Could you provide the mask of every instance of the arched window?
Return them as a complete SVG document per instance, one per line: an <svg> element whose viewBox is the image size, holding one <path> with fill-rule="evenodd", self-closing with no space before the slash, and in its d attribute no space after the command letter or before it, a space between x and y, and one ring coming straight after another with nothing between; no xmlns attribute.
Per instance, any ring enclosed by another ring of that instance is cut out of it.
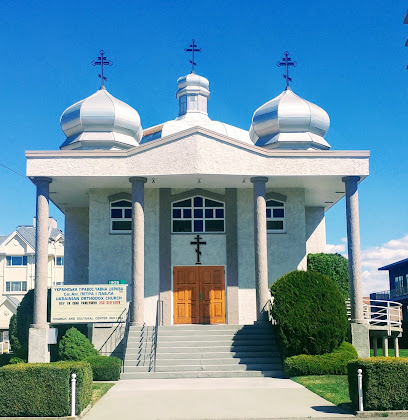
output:
<svg viewBox="0 0 408 420"><path fill-rule="evenodd" d="M196 196L191 198L172 203L172 233L211 233L216 232L221 233L225 231L225 212L224 203L200 196Z"/></svg>
<svg viewBox="0 0 408 420"><path fill-rule="evenodd" d="M127 233L131 232L132 228L132 203L127 200L119 200L111 202L110 207L110 212L111 224L110 229L111 233Z"/></svg>
<svg viewBox="0 0 408 420"><path fill-rule="evenodd" d="M277 200L267 200L266 205L267 231L271 233L280 232L285 232L286 228L285 217L285 203Z"/></svg>

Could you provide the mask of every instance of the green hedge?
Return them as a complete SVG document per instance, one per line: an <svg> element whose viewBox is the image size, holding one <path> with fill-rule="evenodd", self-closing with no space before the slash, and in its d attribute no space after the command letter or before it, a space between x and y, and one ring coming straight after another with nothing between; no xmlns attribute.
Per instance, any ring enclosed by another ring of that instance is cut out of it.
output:
<svg viewBox="0 0 408 420"><path fill-rule="evenodd" d="M350 398L355 409L357 409L358 405L357 370L362 368L363 374L363 401L365 410L408 410L408 359L400 358L382 358L359 359L348 364L348 377Z"/></svg>
<svg viewBox="0 0 408 420"><path fill-rule="evenodd" d="M271 313L273 318L277 323L277 335L283 357L288 357L303 354L315 355L329 353L340 346L345 339L348 325L345 302L340 290L333 280L317 272L293 271L279 278L271 287L271 293L274 298L274 302Z"/></svg>
<svg viewBox="0 0 408 420"><path fill-rule="evenodd" d="M349 282L348 260L340 254L330 254L320 253L318 254L308 254L307 259L307 270L318 272L331 278L339 287L345 299L350 299Z"/></svg>
<svg viewBox="0 0 408 420"><path fill-rule="evenodd" d="M70 382L71 374L75 372L77 376L76 401L76 414L80 413L90 403L92 394L92 373L89 363L83 362L57 362L53 363L17 364L0 367L0 417L12 417L31 416L35 417L58 416L65 416L70 415L70 393L71 387Z"/></svg>
<svg viewBox="0 0 408 420"><path fill-rule="evenodd" d="M91 366L93 375L93 381L116 381L120 379L121 366L122 362L120 358L105 356L92 356L85 359Z"/></svg>
<svg viewBox="0 0 408 420"><path fill-rule="evenodd" d="M58 353L60 360L64 360L79 361L83 360L87 357L93 356L97 356L99 354L92 343L79 331L75 327L71 327L73 328L68 329L65 334L60 341L58 345Z"/></svg>
<svg viewBox="0 0 408 420"><path fill-rule="evenodd" d="M300 355L289 357L284 360L284 371L289 376L322 375L347 375L347 366L350 361L359 358L356 349L349 343L343 342L338 349L336 349L331 353L320 355Z"/></svg>

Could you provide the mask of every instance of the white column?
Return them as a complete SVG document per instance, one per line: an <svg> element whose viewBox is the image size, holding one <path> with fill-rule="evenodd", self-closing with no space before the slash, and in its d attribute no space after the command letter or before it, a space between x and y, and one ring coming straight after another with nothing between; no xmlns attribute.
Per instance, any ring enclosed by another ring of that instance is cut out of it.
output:
<svg viewBox="0 0 408 420"><path fill-rule="evenodd" d="M266 183L269 179L266 177L255 177L250 180L253 184L254 204L254 232L255 254L255 271L256 293L256 300L257 320L260 321L268 320L268 313L269 305L267 305L270 295L268 285L268 272L267 249L267 232L266 209Z"/></svg>
<svg viewBox="0 0 408 420"><path fill-rule="evenodd" d="M131 325L141 326L144 322L144 185L147 181L147 179L142 177L133 177L128 180L132 183L132 217L133 221L132 234L132 290L131 317L130 319Z"/></svg>
<svg viewBox="0 0 408 420"><path fill-rule="evenodd" d="M33 323L30 327L29 334L29 343L28 362L32 363L39 362L49 362L48 335L47 310L48 276L48 242L49 234L48 230L49 220L49 185L52 181L52 178L38 177L33 180L37 188L36 201L36 239L35 272L35 285L33 315Z"/></svg>
<svg viewBox="0 0 408 420"><path fill-rule="evenodd" d="M361 269L360 242L359 219L358 189L357 184L360 179L358 176L349 176L342 179L345 184L346 194L346 208L347 230L348 252L348 260L350 279L351 320L352 322L359 323L363 323L363 305L362 292Z"/></svg>

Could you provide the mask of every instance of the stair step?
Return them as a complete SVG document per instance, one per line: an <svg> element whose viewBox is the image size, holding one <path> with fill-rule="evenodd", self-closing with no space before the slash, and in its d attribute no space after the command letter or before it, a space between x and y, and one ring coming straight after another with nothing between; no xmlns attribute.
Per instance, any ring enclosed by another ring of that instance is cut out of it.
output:
<svg viewBox="0 0 408 420"><path fill-rule="evenodd" d="M207 365L249 365L256 364L281 363L280 357L266 357L260 358L256 357L252 358L231 358L226 357L222 358L210 358L202 359L204 358L188 359L183 358L181 359L176 359L158 358L156 362L157 366L165 366L192 365L196 366ZM135 366L138 364L142 363L142 361L137 359L126 358L125 362L125 366Z"/></svg>
<svg viewBox="0 0 408 420"><path fill-rule="evenodd" d="M232 371L211 371L203 372L205 371L185 372L155 372L133 373L127 373L125 372L121 374L121 380L132 379L164 379L187 378L223 378L246 377L264 377L287 378L282 370L273 370L271 371Z"/></svg>
<svg viewBox="0 0 408 420"><path fill-rule="evenodd" d="M274 346L270 345L258 345L260 346L252 345L211 345L189 346L186 345L182 346L167 346L159 345L157 348L157 353L173 353L178 352L186 354L191 353L200 353L221 351L238 353L245 352L252 352L269 351L274 350Z"/></svg>

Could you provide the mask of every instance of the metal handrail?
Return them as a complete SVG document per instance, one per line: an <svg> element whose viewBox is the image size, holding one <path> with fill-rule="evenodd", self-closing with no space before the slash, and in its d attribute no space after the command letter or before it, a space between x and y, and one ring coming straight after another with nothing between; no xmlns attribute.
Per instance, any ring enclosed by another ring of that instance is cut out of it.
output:
<svg viewBox="0 0 408 420"><path fill-rule="evenodd" d="M363 303L363 320L357 320L368 324L375 327L383 327L388 330L388 334L391 335L391 328L402 328L402 303L386 300L376 300L370 299L370 303ZM348 318L351 321L351 311L350 300L346 301Z"/></svg>
<svg viewBox="0 0 408 420"><path fill-rule="evenodd" d="M156 367L157 351L157 347L158 327L160 323L161 325L163 321L162 318L162 309L163 301L158 299L157 304L156 318L155 331L154 339L153 358L153 371L156 372Z"/></svg>
<svg viewBox="0 0 408 420"><path fill-rule="evenodd" d="M108 342L115 333L119 327L120 327L123 322L122 315L126 312L126 308L125 308L114 323L118 323L118 324L105 341L102 345L99 350L99 352L101 352L103 347L108 344Z"/></svg>

